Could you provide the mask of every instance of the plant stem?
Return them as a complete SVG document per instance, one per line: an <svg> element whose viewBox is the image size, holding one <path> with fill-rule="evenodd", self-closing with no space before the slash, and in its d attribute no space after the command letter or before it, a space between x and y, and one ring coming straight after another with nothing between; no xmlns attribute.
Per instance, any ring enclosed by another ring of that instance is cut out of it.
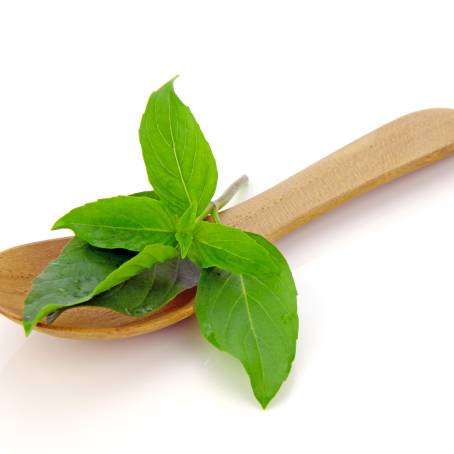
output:
<svg viewBox="0 0 454 454"><path fill-rule="evenodd" d="M218 209L214 206L211 212L211 216L212 216L215 222L216 223L220 224L222 223L219 215Z"/></svg>
<svg viewBox="0 0 454 454"><path fill-rule="evenodd" d="M217 200L211 201L203 212L198 218L198 220L202 220L212 213L213 209L217 211L221 210L224 206L228 204L235 195L243 186L247 184L249 180L247 176L243 175L229 186L225 191Z"/></svg>
<svg viewBox="0 0 454 454"><path fill-rule="evenodd" d="M248 176L243 175L229 186L221 196L213 202L213 203L217 210L221 210L224 206L228 204L238 191L249 182Z"/></svg>

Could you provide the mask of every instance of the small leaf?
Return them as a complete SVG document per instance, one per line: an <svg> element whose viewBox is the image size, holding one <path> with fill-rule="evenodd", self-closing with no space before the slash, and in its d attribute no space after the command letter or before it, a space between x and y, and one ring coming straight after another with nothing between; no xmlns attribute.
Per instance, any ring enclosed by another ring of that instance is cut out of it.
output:
<svg viewBox="0 0 454 454"><path fill-rule="evenodd" d="M201 276L197 292L195 309L198 322L203 335L216 347L229 353L240 360L249 375L254 394L264 409L275 395L288 375L295 355L298 332L298 323L295 285L289 268L284 258L275 247L262 237L250 233L250 238L254 240L268 251L280 265L279 273L273 275L261 276L246 274L233 274L216 268L203 270Z"/></svg>
<svg viewBox="0 0 454 454"><path fill-rule="evenodd" d="M162 244L171 245L175 244L174 234L175 230L174 226L175 220L160 202L151 198L131 196L120 196L111 198L99 200L74 209L54 223L53 229L69 228L74 231L76 235L96 247L109 249L122 248L134 251L139 251L149 244Z"/></svg>
<svg viewBox="0 0 454 454"><path fill-rule="evenodd" d="M184 258L187 254L190 247L192 243L193 237L193 231L196 224L197 204L193 202L186 210L178 221L176 225L176 232L175 237L180 247L181 255Z"/></svg>
<svg viewBox="0 0 454 454"><path fill-rule="evenodd" d="M32 288L25 301L23 319L24 329L28 335L33 327L45 316L63 307L73 306L90 298L97 285L122 264L133 257L132 253L122 250L104 250L95 248L79 238L73 238L65 247L58 258L50 263L33 281Z"/></svg>
<svg viewBox="0 0 454 454"><path fill-rule="evenodd" d="M233 273L270 274L278 272L280 268L272 254L265 248L249 236L247 233L235 228L219 224L204 222L198 222L194 229L194 238L188 256L193 261L203 268L217 267Z"/></svg>
<svg viewBox="0 0 454 454"><path fill-rule="evenodd" d="M175 213L182 214L193 201L197 203L200 214L209 203L214 193L217 182L217 173L216 164L210 148L200 128L188 107L184 105L174 92L173 79L151 95L141 122L139 134L145 163L150 182L161 200L166 201Z"/></svg>
<svg viewBox="0 0 454 454"><path fill-rule="evenodd" d="M176 257L163 263L159 263L106 292L83 304L89 306L105 307L132 316L143 316L155 312L167 304L183 291L196 286L200 275L200 268L188 260Z"/></svg>

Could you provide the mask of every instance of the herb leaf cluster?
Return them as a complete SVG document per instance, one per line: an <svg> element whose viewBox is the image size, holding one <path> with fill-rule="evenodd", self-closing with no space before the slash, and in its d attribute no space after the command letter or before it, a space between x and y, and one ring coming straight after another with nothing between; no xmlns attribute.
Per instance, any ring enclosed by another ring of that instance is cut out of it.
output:
<svg viewBox="0 0 454 454"><path fill-rule="evenodd" d="M151 95L141 122L139 133L147 175L154 190L99 200L71 210L54 224L53 229L70 228L76 235L53 262L35 279L25 302L23 324L27 335L44 317L51 323L65 310L75 306L85 305L105 307L131 316L144 316L159 310L184 290L197 286L195 312L202 334L215 346L239 359L248 373L254 394L264 408L274 396L289 373L295 354L298 325L295 285L288 264L275 246L259 235L221 224L216 205L212 200L217 184L217 168L211 149L189 108L176 96L171 80Z"/></svg>

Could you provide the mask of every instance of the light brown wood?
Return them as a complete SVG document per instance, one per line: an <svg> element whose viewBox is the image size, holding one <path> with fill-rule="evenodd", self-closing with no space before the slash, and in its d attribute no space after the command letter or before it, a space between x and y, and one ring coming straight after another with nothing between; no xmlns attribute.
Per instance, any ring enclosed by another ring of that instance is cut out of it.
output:
<svg viewBox="0 0 454 454"><path fill-rule="evenodd" d="M270 189L225 212L222 218L223 222L262 234L273 241L278 239L302 225L349 200L377 187L446 157L454 153L454 109L431 109L413 113L400 118L366 135L332 154Z"/></svg>
<svg viewBox="0 0 454 454"><path fill-rule="evenodd" d="M273 241L337 206L372 189L448 156L454 153L454 109L432 109L414 113L398 119L364 136L265 192L223 212L221 218L224 223L261 234ZM37 329L48 334L67 338L108 340L129 337L152 332L170 325L190 316L193 312L194 289L184 293L163 310L156 314L139 318L125 316L106 309L94 308L74 308L67 311L50 326L40 322ZM56 258L69 238L29 244L10 249L0 254L0 313L19 323L24 299L31 286L32 279L52 260Z"/></svg>

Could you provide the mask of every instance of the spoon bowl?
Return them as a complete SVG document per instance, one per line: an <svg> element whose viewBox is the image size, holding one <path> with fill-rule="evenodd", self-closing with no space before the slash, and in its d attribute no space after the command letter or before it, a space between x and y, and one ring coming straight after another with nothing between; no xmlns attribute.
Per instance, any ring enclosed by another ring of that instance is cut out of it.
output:
<svg viewBox="0 0 454 454"><path fill-rule="evenodd" d="M221 219L223 223L262 235L273 241L326 212L361 194L448 156L454 154L454 109L431 109L413 113L400 118L362 137L265 192L221 213ZM158 312L144 317L127 316L108 309L84 306L68 309L50 325L43 321L39 323L36 329L47 334L65 338L110 340L140 335L161 329L191 316L193 312L195 288L184 292ZM33 279L57 256L70 238L61 238L18 246L0 253L0 313L17 323L21 323L24 300L31 287Z"/></svg>
<svg viewBox="0 0 454 454"><path fill-rule="evenodd" d="M190 316L193 312L192 305L195 289L191 289L182 293L160 311L144 317L134 317L125 315L106 308L83 306L64 311L53 324L49 325L44 322L39 323L36 329L47 334L65 338L80 339L111 339L129 337L158 330ZM49 262L57 258L63 248L71 238L69 237L26 244L3 251L0 255L0 313L18 323L22 323L22 313L24 300L31 287L33 278L43 270Z"/></svg>

